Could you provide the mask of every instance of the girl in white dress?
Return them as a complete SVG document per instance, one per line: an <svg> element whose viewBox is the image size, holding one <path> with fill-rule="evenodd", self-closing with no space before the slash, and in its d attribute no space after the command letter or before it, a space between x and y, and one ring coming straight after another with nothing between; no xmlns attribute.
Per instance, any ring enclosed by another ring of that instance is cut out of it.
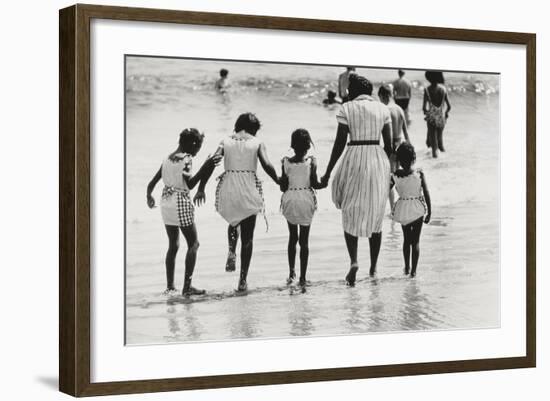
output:
<svg viewBox="0 0 550 401"><path fill-rule="evenodd" d="M220 177L216 191L216 210L229 224L228 232L230 253L228 259L233 257L233 266L236 255L230 251L234 252L239 234L236 229L240 228L241 243L241 268L238 287L238 291L247 291L247 277L253 250L253 238L257 214L262 213L264 208L262 185L256 173L259 160L265 172L279 185L279 178L273 166L268 159L265 145L255 136L260 128L260 122L253 113L244 113L238 117L234 129L234 133L223 140L214 155L223 155L225 171Z"/></svg>
<svg viewBox="0 0 550 401"><path fill-rule="evenodd" d="M199 244L194 219L194 206L191 201L189 193L200 180L206 181L213 171L216 165L221 161L221 157L216 155L207 159L194 177L191 173L193 158L201 148L204 136L197 129L191 128L183 131L180 135L178 148L163 161L160 168L147 186L147 203L150 208L154 208L156 203L152 193L157 183L162 179L164 186L161 203L161 212L168 239L168 249L165 260L167 285L166 294L170 295L176 291L174 281L176 256L179 248L179 230L184 236L188 246L185 262L185 277L182 295L187 296L204 294L206 291L193 288L191 284Z"/></svg>
<svg viewBox="0 0 550 401"><path fill-rule="evenodd" d="M358 75L351 75L349 79L349 102L343 104L337 116L338 128L330 160L325 174L320 182L327 184L332 171L343 152L344 154L332 184L332 198L337 208L341 209L343 229L350 260L350 268L346 278L347 285L355 285L357 271L359 267L357 258L358 236L369 237L370 253L370 276L375 274L381 243L381 233L386 203L389 195L390 175L390 165L388 156L393 152L391 119L388 107L372 97L373 85L365 78ZM382 136L384 140L384 147L379 143ZM348 134L350 139L347 144Z"/></svg>
<svg viewBox="0 0 550 401"><path fill-rule="evenodd" d="M317 177L317 164L314 156L307 157L307 153L311 146L312 142L309 132L304 129L297 129L291 135L291 147L296 154L292 157L286 157L282 159L281 189L283 193L281 201L281 210L288 223L289 234L288 249L289 276L286 284L291 284L296 278L295 268L296 244L300 243L300 272L299 285L303 288L306 284L306 276L309 253L308 242L311 222L317 207L316 195L314 190L322 188Z"/></svg>
<svg viewBox="0 0 550 401"><path fill-rule="evenodd" d="M392 212L393 220L401 224L404 236L403 249L403 253L405 265L404 270L404 274L415 278L419 256L419 241L423 223L429 223L431 216L431 200L424 173L419 169L414 170L413 167L416 157L414 147L409 143L404 143L399 146L396 152L398 160L401 166L391 177L391 185L395 187L398 194L399 198L396 202ZM410 262L412 252L412 269Z"/></svg>

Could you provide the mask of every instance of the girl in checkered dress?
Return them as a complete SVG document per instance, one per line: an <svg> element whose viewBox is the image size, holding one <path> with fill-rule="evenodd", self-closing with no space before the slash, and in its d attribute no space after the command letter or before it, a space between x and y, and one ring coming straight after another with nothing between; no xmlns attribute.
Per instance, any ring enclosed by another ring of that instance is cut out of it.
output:
<svg viewBox="0 0 550 401"><path fill-rule="evenodd" d="M179 231L181 231L187 243L187 252L185 262L185 277L182 295L187 296L204 294L205 291L194 288L191 284L199 244L194 219L194 206L190 198L189 192L200 181L205 184L216 166L221 160L220 156L209 157L195 176L191 174L193 158L201 148L204 136L197 129L191 128L183 131L180 135L178 148L167 157L147 187L147 203L150 209L155 207L155 200L152 193L157 183L162 179L165 186L162 193L161 212L168 238L168 249L165 260L167 284L166 294L170 294L176 291L174 283L175 261L179 246Z"/></svg>
<svg viewBox="0 0 550 401"><path fill-rule="evenodd" d="M307 157L308 151L313 143L309 133L306 129L297 129L291 135L291 146L295 153L294 157L286 157L282 159L282 174L280 188L284 192L281 199L281 210L288 223L289 234L288 249L289 276L286 284L291 284L296 278L295 268L296 246L300 244L300 271L299 284L304 290L306 283L306 276L309 253L309 232L313 216L317 208L317 202L314 190L326 187L320 184L317 177L317 164L314 156Z"/></svg>
<svg viewBox="0 0 550 401"><path fill-rule="evenodd" d="M258 159L265 171L278 186L280 181L275 169L268 159L265 144L256 137L261 124L253 113L243 113L236 121L233 134L223 139L214 155L224 156L224 173L220 176L216 192L216 210L229 224L228 230L229 252L226 268L227 272L234 270L236 255L235 251L240 229L241 245L241 268L238 286L238 291L247 291L247 277L253 250L253 237L257 215L265 210L261 182L256 175Z"/></svg>

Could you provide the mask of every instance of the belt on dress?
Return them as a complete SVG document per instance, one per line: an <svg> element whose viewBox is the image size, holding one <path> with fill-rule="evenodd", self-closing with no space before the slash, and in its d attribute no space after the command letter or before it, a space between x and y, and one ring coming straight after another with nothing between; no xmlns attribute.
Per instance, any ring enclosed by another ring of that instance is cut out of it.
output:
<svg viewBox="0 0 550 401"><path fill-rule="evenodd" d="M380 145L380 141L378 140L354 140L356 141L351 140L353 141L348 142L347 146L363 146L376 145Z"/></svg>
<svg viewBox="0 0 550 401"><path fill-rule="evenodd" d="M314 188L310 187L303 187L299 188L288 188L288 190L296 191L301 190L311 190Z"/></svg>
<svg viewBox="0 0 550 401"><path fill-rule="evenodd" d="M225 170L225 172L240 173L256 173L256 171L252 170Z"/></svg>
<svg viewBox="0 0 550 401"><path fill-rule="evenodd" d="M189 189L185 188L179 188L172 186L165 186L163 189L162 194L162 198L166 199L167 198L171 196L175 193L182 193L185 197L185 195L189 196Z"/></svg>

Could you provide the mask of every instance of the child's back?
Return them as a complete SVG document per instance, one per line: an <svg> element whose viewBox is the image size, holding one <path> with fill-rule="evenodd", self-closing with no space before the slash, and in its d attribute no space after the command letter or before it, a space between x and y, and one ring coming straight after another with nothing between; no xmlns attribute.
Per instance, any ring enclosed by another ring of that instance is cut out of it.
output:
<svg viewBox="0 0 550 401"><path fill-rule="evenodd" d="M286 156L282 161L284 171L288 178L288 188L282 196L281 205L282 213L289 223L302 226L310 225L316 208L316 199L314 191L311 184L311 169L314 162L313 158L309 157L302 161L294 162Z"/></svg>
<svg viewBox="0 0 550 401"><path fill-rule="evenodd" d="M393 220L403 225L407 225L424 216L426 212L425 204L422 191L421 170L415 170L406 175L400 173L404 171L399 169L397 173L392 175L392 179L399 197L393 209Z"/></svg>

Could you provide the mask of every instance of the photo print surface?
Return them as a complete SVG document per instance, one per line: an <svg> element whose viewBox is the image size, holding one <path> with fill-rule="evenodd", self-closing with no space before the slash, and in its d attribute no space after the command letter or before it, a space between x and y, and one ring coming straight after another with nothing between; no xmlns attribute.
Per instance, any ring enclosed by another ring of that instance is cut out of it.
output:
<svg viewBox="0 0 550 401"><path fill-rule="evenodd" d="M388 332L495 328L500 326L499 196L500 184L499 73L412 70L402 66L334 66L140 56L125 56L125 242L126 345L362 334Z"/></svg>

